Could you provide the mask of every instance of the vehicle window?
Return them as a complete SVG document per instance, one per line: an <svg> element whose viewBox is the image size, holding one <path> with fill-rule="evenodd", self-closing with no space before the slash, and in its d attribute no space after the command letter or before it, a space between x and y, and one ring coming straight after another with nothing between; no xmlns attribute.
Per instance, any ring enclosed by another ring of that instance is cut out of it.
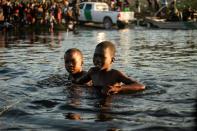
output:
<svg viewBox="0 0 197 131"><path fill-rule="evenodd" d="M107 11L108 10L107 6L103 5L96 5L96 10L99 11Z"/></svg>
<svg viewBox="0 0 197 131"><path fill-rule="evenodd" d="M83 9L84 5L85 4L80 4L79 8L82 9Z"/></svg>
<svg viewBox="0 0 197 131"><path fill-rule="evenodd" d="M86 4L85 10L91 10L92 9L92 5L90 4Z"/></svg>

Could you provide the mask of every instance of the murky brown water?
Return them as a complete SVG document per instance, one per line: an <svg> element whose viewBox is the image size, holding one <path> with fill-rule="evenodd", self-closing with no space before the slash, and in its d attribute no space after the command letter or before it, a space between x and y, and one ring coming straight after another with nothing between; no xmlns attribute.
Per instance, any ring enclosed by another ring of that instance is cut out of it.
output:
<svg viewBox="0 0 197 131"><path fill-rule="evenodd" d="M108 31L100 29L80 29L79 34L75 35L71 32L56 32L52 34L48 33L37 32L24 34L24 31L20 34L10 33L6 34L1 32L0 37L0 109L1 113L0 118L0 130L49 130L53 131L66 130L95 130L102 131L112 129L120 129L125 131L142 130L170 130L174 131L187 130L194 130L195 122L195 108L197 88L197 30L154 30L139 28L120 30L114 30ZM92 57L95 46L102 40L109 40L115 43L117 49L116 60L113 67L120 70L144 83L148 87L145 91L136 93L115 95L104 100L95 96L89 88L80 87L68 88L66 79L63 59L64 51L72 47L77 47L83 51L85 58L84 69L87 70L92 66ZM69 119L70 113L74 113L82 119L76 120ZM102 102L108 103L105 106L98 106Z"/></svg>

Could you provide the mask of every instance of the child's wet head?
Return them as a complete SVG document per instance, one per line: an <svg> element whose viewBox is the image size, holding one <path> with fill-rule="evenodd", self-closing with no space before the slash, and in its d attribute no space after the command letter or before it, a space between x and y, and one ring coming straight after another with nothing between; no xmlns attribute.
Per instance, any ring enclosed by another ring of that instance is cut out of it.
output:
<svg viewBox="0 0 197 131"><path fill-rule="evenodd" d="M66 69L69 73L74 74L82 71L83 57L82 53L79 49L75 48L70 48L72 49L69 49L66 51L64 56L65 66Z"/></svg>
<svg viewBox="0 0 197 131"><path fill-rule="evenodd" d="M102 50L108 49L110 51L111 57L115 57L115 53L116 51L115 46L112 42L108 41L104 41L102 42L97 45L95 50L101 49Z"/></svg>
<svg viewBox="0 0 197 131"><path fill-rule="evenodd" d="M100 68L103 69L108 69L113 61L114 61L115 53L115 48L114 44L108 41L104 41L102 42L97 45L94 53L93 62L95 66Z"/></svg>

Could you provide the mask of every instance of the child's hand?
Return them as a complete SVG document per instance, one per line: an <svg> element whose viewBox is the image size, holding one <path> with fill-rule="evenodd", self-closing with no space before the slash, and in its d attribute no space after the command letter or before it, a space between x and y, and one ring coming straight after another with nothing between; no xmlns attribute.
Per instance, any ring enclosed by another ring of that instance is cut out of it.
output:
<svg viewBox="0 0 197 131"><path fill-rule="evenodd" d="M116 94L120 91L121 87L122 86L108 86L105 88L103 88L101 92L104 94L109 95Z"/></svg>
<svg viewBox="0 0 197 131"><path fill-rule="evenodd" d="M120 91L121 87L122 86L110 86L110 88L107 92L107 94L116 94Z"/></svg>

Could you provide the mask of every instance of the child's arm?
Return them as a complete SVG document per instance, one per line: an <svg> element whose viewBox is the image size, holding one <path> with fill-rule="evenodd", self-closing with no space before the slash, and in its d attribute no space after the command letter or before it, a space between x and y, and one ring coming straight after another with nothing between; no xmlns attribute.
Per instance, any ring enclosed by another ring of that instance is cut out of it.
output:
<svg viewBox="0 0 197 131"><path fill-rule="evenodd" d="M134 82L136 83L129 84L125 84L118 86L108 86L107 89L104 89L108 91L104 91L108 94L106 95L115 94L121 92L136 91L144 90L145 89L145 85L142 84L138 82Z"/></svg>
<svg viewBox="0 0 197 131"><path fill-rule="evenodd" d="M92 71L91 70L93 69L90 69L86 74L79 78L74 81L73 82L73 83L80 84L84 84L90 82L91 80L90 74Z"/></svg>
<svg viewBox="0 0 197 131"><path fill-rule="evenodd" d="M87 83L91 81L91 79L88 74L81 77L82 78L77 79L74 81L72 82L78 84L83 84Z"/></svg>
<svg viewBox="0 0 197 131"><path fill-rule="evenodd" d="M135 91L144 90L145 89L145 85L142 84L138 82L134 82L136 83L125 85L125 84L120 87L122 88L119 90L124 92L125 91Z"/></svg>
<svg viewBox="0 0 197 131"><path fill-rule="evenodd" d="M126 76L122 73L118 71L117 73L119 74L118 80L119 78L120 82L124 83L125 84L121 86L121 90L123 91L128 90L138 91L139 90L144 90L145 89L145 85L144 85L137 81L132 78L130 78Z"/></svg>
<svg viewBox="0 0 197 131"><path fill-rule="evenodd" d="M138 91L143 90L145 89L145 85L144 85L137 81L124 75L124 74L119 71L116 71L115 75L116 73L117 82L119 83L123 83L123 85L117 86L110 86L108 89L107 94L113 93L114 94L119 92L134 91Z"/></svg>

